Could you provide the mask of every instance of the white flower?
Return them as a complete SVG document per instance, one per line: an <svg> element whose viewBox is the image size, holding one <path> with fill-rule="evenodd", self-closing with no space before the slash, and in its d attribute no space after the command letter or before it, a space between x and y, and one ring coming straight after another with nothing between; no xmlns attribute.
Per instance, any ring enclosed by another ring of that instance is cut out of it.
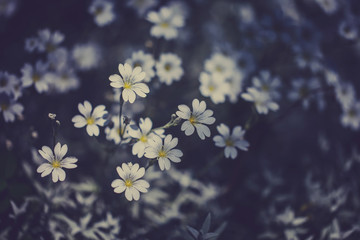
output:
<svg viewBox="0 0 360 240"><path fill-rule="evenodd" d="M40 30L38 33L38 39L37 48L39 52L45 52L45 51L49 53L55 51L60 43L63 42L63 41L65 37L63 34L58 31L51 33L49 29L43 29L45 30Z"/></svg>
<svg viewBox="0 0 360 240"><path fill-rule="evenodd" d="M16 83L17 85L17 80L15 75L9 74L8 72L4 72L0 71L0 93L5 93L9 96L13 93Z"/></svg>
<svg viewBox="0 0 360 240"><path fill-rule="evenodd" d="M147 84L140 82L144 80L146 74L143 72L141 67L136 67L133 69L129 64L125 63L125 65L119 64L118 68L120 75L116 74L110 75L109 80L111 81L110 85L115 88L123 88L122 93L122 97L125 102L128 101L132 104L135 100L137 95L141 97L146 97L146 94L150 92L149 88L148 88Z"/></svg>
<svg viewBox="0 0 360 240"><path fill-rule="evenodd" d="M104 125L106 121L107 120L103 119L104 115L108 113L105 109L105 105L99 105L92 110L92 106L90 102L84 100L84 104L79 103L78 108L80 112L83 116L79 115L77 115L72 118L72 122L73 122L75 127L77 128L81 128L85 126L86 126L86 130L90 137L91 136L98 136L99 134L99 127L97 126L104 126Z"/></svg>
<svg viewBox="0 0 360 240"><path fill-rule="evenodd" d="M266 71L261 71L259 77L253 77L252 82L253 82L253 86L258 90L269 94L272 99L277 100L280 98L280 93L279 95L278 89L281 85L280 79L276 77L274 78L271 77L270 72Z"/></svg>
<svg viewBox="0 0 360 240"><path fill-rule="evenodd" d="M17 8L18 4L18 1L16 0L0 0L0 16L3 16L8 17L12 16Z"/></svg>
<svg viewBox="0 0 360 240"><path fill-rule="evenodd" d="M231 58L224 55L220 53L214 53L211 57L211 58L205 61L205 70L211 73L218 73L222 75L226 78L231 78L233 74L236 67L235 61Z"/></svg>
<svg viewBox="0 0 360 240"><path fill-rule="evenodd" d="M159 81L167 84L168 85L172 84L173 81L179 81L183 74L183 70L181 66L182 61L181 60L177 55L170 53L165 53L161 54L160 59L156 64L156 68L158 77L159 77Z"/></svg>
<svg viewBox="0 0 360 240"><path fill-rule="evenodd" d="M335 85L335 89L336 97L339 102L342 106L344 108L348 108L355 100L355 90L352 84L348 83L340 83Z"/></svg>
<svg viewBox="0 0 360 240"><path fill-rule="evenodd" d="M165 138L163 144L163 139L156 135L155 135L149 140L149 144L147 148L145 150L145 157L146 157L150 159L154 159L154 158L158 159L158 163L161 170L163 171L164 169L169 170L171 166L171 161L176 163L181 162L180 156L181 158L183 155L182 151L177 149L172 149L177 146L178 142L178 138L173 138L171 134L168 134Z"/></svg>
<svg viewBox="0 0 360 240"><path fill-rule="evenodd" d="M100 51L99 47L94 44L88 43L89 44L84 44L76 45L73 49L71 55L75 62L77 67L81 70L88 70L93 68L96 67L100 60Z"/></svg>
<svg viewBox="0 0 360 240"><path fill-rule="evenodd" d="M112 182L111 185L114 189L114 193L121 193L125 191L125 196L129 202L133 200L133 199L137 201L140 197L140 192L146 193L150 185L147 181L143 180L138 180L143 177L145 173L145 168L141 167L140 169L138 164L127 163L123 163L121 168L119 165L116 169L121 179L117 179Z"/></svg>
<svg viewBox="0 0 360 240"><path fill-rule="evenodd" d="M276 111L279 109L279 105L271 99L270 95L267 93L259 91L255 88L251 87L252 88L247 88L247 93L245 93L241 94L242 98L246 100L247 101L254 102L256 109L259 114L267 114L269 110Z"/></svg>
<svg viewBox="0 0 360 240"><path fill-rule="evenodd" d="M32 38L27 38L25 41L25 50L29 52L33 52L34 50L38 48L38 44L39 44L38 38L34 37L30 37Z"/></svg>
<svg viewBox="0 0 360 240"><path fill-rule="evenodd" d="M276 216L276 220L280 223L285 225L290 226L296 227L306 222L308 218L304 217L295 217L295 215L292 209L288 207L283 213Z"/></svg>
<svg viewBox="0 0 360 240"><path fill-rule="evenodd" d="M212 102L216 104L225 102L225 99L226 95L230 93L230 88L231 88L229 83L225 81L225 79L221 74L217 73L209 74L203 71L200 75L200 79L199 79L201 84L200 87L200 91L203 96L211 98Z"/></svg>
<svg viewBox="0 0 360 240"><path fill-rule="evenodd" d="M160 129L153 131L152 130L152 122L150 118L140 118L139 123L139 128L137 129L136 130L130 127L129 130L129 135L137 140L137 142L133 145L132 150L132 155L136 155L140 158L144 155L145 151L145 148L148 146L149 142L148 144L149 139L152 139L154 135L158 135L163 138L164 129Z"/></svg>
<svg viewBox="0 0 360 240"><path fill-rule="evenodd" d="M121 124L121 128L120 130L119 117L117 116L113 116L111 119L112 123L113 121L113 126L112 128L108 127L105 128L106 138L108 140L112 140L116 143L115 144L123 143L127 143L130 142L131 139L129 134L128 134L130 127L130 125L134 122L130 122L125 128L125 124ZM124 118L122 115L122 119ZM122 138L121 136L122 134Z"/></svg>
<svg viewBox="0 0 360 240"><path fill-rule="evenodd" d="M37 92L40 93L45 92L49 90L49 83L45 76L48 71L48 64L44 63L40 61L37 61L35 67L35 68L29 64L25 64L23 68L21 70L22 74L22 78L21 78L24 87L28 87L32 85L34 85Z"/></svg>
<svg viewBox="0 0 360 240"><path fill-rule="evenodd" d="M103 0L94 0L91 5L90 5L88 10L90 14L94 15L94 20L96 24L100 27L102 27L109 24L115 20L115 15L113 11L113 3L109 1Z"/></svg>
<svg viewBox="0 0 360 240"><path fill-rule="evenodd" d="M185 131L185 135L189 136L193 134L196 129L199 136L203 141L206 137L210 137L210 129L204 124L212 124L215 122L215 118L213 116L212 118L213 112L212 110L206 110L206 105L205 101L198 102L200 101L198 99L194 99L192 102L193 111L191 111L189 107L185 105L178 105L179 110L175 114L181 118L186 120L182 125L180 130Z"/></svg>
<svg viewBox="0 0 360 240"><path fill-rule="evenodd" d="M24 109L24 108L21 104L16 102L12 100L8 101L4 101L0 100L0 111L1 113L2 111L5 122L11 122L15 121L15 116L21 116Z"/></svg>
<svg viewBox="0 0 360 240"><path fill-rule="evenodd" d="M162 7L159 12L152 11L148 13L147 18L147 20L155 24L151 29L150 31L151 35L157 38L163 37L167 40L173 39L177 37L178 35L178 31L177 29L184 26L184 21L183 16L182 16L178 14L171 8L166 7Z"/></svg>
<svg viewBox="0 0 360 240"><path fill-rule="evenodd" d="M344 127L350 127L354 130L355 130L359 129L360 125L360 102L355 102L355 101L350 105L348 106L343 108L344 113L342 114L341 118L341 122Z"/></svg>
<svg viewBox="0 0 360 240"><path fill-rule="evenodd" d="M318 79L314 78L307 80L300 78L299 79L295 79L292 81L293 89L289 92L288 97L289 99L294 101L298 100L302 100L302 105L306 110L309 106L311 98L315 96L310 94L315 90L316 90L320 89L321 85Z"/></svg>
<svg viewBox="0 0 360 240"><path fill-rule="evenodd" d="M155 76L155 73L153 68L155 64L155 60L154 60L152 55L150 54L146 54L142 51L141 50L133 53L131 58L126 60L126 63L132 66L133 68L137 67L141 67L142 69L146 74L144 81L146 82L150 82L151 78Z"/></svg>
<svg viewBox="0 0 360 240"><path fill-rule="evenodd" d="M235 126L231 135L229 127L224 124L220 124L217 128L218 132L222 135L216 135L213 139L217 147L225 147L225 157L227 158L232 157L230 158L235 159L237 155L237 151L236 148L246 151L248 150L249 145L248 141L244 140L245 130L242 129L241 126Z"/></svg>
<svg viewBox="0 0 360 240"><path fill-rule="evenodd" d="M148 10L157 4L157 0L145 0L147 1L141 0L130 0L127 2L127 6L131 7L136 10L139 16L143 16Z"/></svg>
<svg viewBox="0 0 360 240"><path fill-rule="evenodd" d="M75 90L76 89L80 86L80 82L78 78L75 74L74 69L67 67L60 71L55 73L51 72L52 73L47 73L44 77L46 80L55 91L61 93L65 93L71 90Z"/></svg>
<svg viewBox="0 0 360 240"><path fill-rule="evenodd" d="M66 174L62 168L72 169L78 167L75 163L79 160L74 157L68 157L64 158L68 150L66 143L62 147L60 143L57 143L54 149L54 153L48 146L43 146L41 150L39 150L40 155L50 163L44 163L37 168L37 173L41 173L41 177L47 176L52 172L52 181L57 182L58 180L63 181L65 180Z"/></svg>
<svg viewBox="0 0 360 240"><path fill-rule="evenodd" d="M338 30L340 35L346 39L351 40L355 40L358 36L357 28L356 27L353 23L348 23L350 22L343 21L340 25Z"/></svg>

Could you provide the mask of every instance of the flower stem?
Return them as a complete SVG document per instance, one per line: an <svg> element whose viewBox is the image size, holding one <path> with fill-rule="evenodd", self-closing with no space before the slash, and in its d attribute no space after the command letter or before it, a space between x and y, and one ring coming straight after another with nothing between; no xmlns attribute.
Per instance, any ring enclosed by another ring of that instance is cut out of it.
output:
<svg viewBox="0 0 360 240"><path fill-rule="evenodd" d="M122 87L120 90L120 97L119 102L120 106L119 113L119 126L120 132L119 130L120 140L120 144L122 139L123 134L122 127L123 120L122 119L122 113L123 109L124 101L122 97Z"/></svg>

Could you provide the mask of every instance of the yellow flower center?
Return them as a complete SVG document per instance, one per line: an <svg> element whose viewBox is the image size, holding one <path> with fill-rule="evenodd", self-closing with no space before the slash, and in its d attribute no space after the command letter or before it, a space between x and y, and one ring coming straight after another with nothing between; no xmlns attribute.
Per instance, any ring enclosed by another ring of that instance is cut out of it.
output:
<svg viewBox="0 0 360 240"><path fill-rule="evenodd" d="M215 90L215 86L212 85L211 84L208 88L210 92L213 92Z"/></svg>
<svg viewBox="0 0 360 240"><path fill-rule="evenodd" d="M350 109L348 112L349 117L353 118L354 117L356 116L356 113L354 109Z"/></svg>
<svg viewBox="0 0 360 240"><path fill-rule="evenodd" d="M196 122L196 118L193 116L192 115L189 119L189 120L191 124L195 124Z"/></svg>
<svg viewBox="0 0 360 240"><path fill-rule="evenodd" d="M7 110L9 106L6 104L1 104L0 107L3 111Z"/></svg>
<svg viewBox="0 0 360 240"><path fill-rule="evenodd" d="M97 16L103 13L103 7L99 6L95 9L94 14L96 16Z"/></svg>
<svg viewBox="0 0 360 240"><path fill-rule="evenodd" d="M53 52L56 48L56 46L50 43L46 44L46 51L49 52Z"/></svg>
<svg viewBox="0 0 360 240"><path fill-rule="evenodd" d="M168 63L167 65L166 63L164 67L166 71L170 71L171 69L171 64Z"/></svg>
<svg viewBox="0 0 360 240"><path fill-rule="evenodd" d="M38 82L40 80L40 76L36 74L34 74L32 78L34 83Z"/></svg>
<svg viewBox="0 0 360 240"><path fill-rule="evenodd" d="M159 25L163 28L168 28L169 27L169 23L165 22L164 22Z"/></svg>
<svg viewBox="0 0 360 240"><path fill-rule="evenodd" d="M86 119L88 125L91 125L95 123L95 119L92 117L88 117L87 120Z"/></svg>
<svg viewBox="0 0 360 240"><path fill-rule="evenodd" d="M141 136L141 138L139 140L144 143L146 143L148 139L146 135L145 135Z"/></svg>
<svg viewBox="0 0 360 240"><path fill-rule="evenodd" d="M269 86L265 84L263 85L262 86L262 90L266 92L270 90Z"/></svg>
<svg viewBox="0 0 360 240"><path fill-rule="evenodd" d="M118 128L117 131L118 135L123 135L124 133L124 129L122 129Z"/></svg>
<svg viewBox="0 0 360 240"><path fill-rule="evenodd" d="M142 63L140 62L134 62L133 64L133 68L140 67L142 67Z"/></svg>
<svg viewBox="0 0 360 240"><path fill-rule="evenodd" d="M131 187L133 185L133 181L130 179L126 179L125 182L125 186L127 187Z"/></svg>
<svg viewBox="0 0 360 240"><path fill-rule="evenodd" d="M228 139L225 141L225 145L228 146L233 146L234 144L232 140Z"/></svg>
<svg viewBox="0 0 360 240"><path fill-rule="evenodd" d="M126 82L124 84L124 89L128 89L131 88L131 84Z"/></svg>
<svg viewBox="0 0 360 240"><path fill-rule="evenodd" d="M166 153L164 150L159 151L159 155L158 153L159 157L166 157L167 154Z"/></svg>
<svg viewBox="0 0 360 240"><path fill-rule="evenodd" d="M216 71L219 72L223 72L223 67L218 65L217 67L216 65Z"/></svg>
<svg viewBox="0 0 360 240"><path fill-rule="evenodd" d="M61 167L60 162L59 160L54 160L52 163L52 167L55 168L60 168Z"/></svg>

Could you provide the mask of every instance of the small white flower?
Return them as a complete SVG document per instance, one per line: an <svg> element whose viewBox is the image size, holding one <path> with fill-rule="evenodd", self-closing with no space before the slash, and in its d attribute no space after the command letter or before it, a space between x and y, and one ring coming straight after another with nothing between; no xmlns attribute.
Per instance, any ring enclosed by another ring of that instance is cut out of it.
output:
<svg viewBox="0 0 360 240"><path fill-rule="evenodd" d="M39 41L38 40L36 37L30 37L32 38L27 38L25 41L25 50L29 52L33 52L34 50L38 48Z"/></svg>
<svg viewBox="0 0 360 240"><path fill-rule="evenodd" d="M140 192L145 193L150 186L148 182L144 180L138 180L143 177L145 173L145 168L141 167L140 169L138 164L127 163L123 163L121 168L119 165L116 169L121 179L117 179L112 182L111 185L114 189L114 193L121 193L125 191L125 196L128 201L132 201L134 199L135 201L139 200L140 196Z"/></svg>
<svg viewBox="0 0 360 240"><path fill-rule="evenodd" d="M100 51L99 47L94 44L88 43L89 44L84 44L76 45L73 49L71 55L75 62L77 67L81 70L88 70L93 68L97 66L100 60Z"/></svg>
<svg viewBox="0 0 360 240"><path fill-rule="evenodd" d="M196 128L197 133L202 140L211 135L210 130L205 124L209 125L214 123L216 118L212 117L213 114L213 110L206 110L206 105L205 101L198 102L200 101L197 99L193 99L192 104L193 110L191 111L189 107L185 105L178 105L179 112L178 110L175 114L181 118L186 120L182 125L180 130L185 131L185 135L189 136L193 134Z"/></svg>
<svg viewBox="0 0 360 240"><path fill-rule="evenodd" d="M139 16L143 16L147 11L157 4L157 0L145 0L147 1L141 0L129 0L126 5L136 10Z"/></svg>
<svg viewBox="0 0 360 240"><path fill-rule="evenodd" d="M90 5L88 10L90 14L94 15L94 20L96 24L100 27L102 27L111 23L115 20L115 15L113 11L113 3L109 1L103 0L93 0L92 4Z"/></svg>
<svg viewBox="0 0 360 240"><path fill-rule="evenodd" d="M168 84L166 85L171 85L173 81L179 81L183 74L183 70L181 66L182 61L181 60L177 55L170 53L165 53L161 54L160 59L156 64L156 68L158 77L159 77L159 81Z"/></svg>
<svg viewBox="0 0 360 240"><path fill-rule="evenodd" d="M306 80L302 78L298 78L300 79L294 79L292 82L293 89L289 92L288 97L290 100L294 101L298 100L302 100L302 104L305 109L309 108L311 98L315 97L317 95L311 95L312 92L316 90L320 89L321 85L318 79L314 78Z"/></svg>
<svg viewBox="0 0 360 240"><path fill-rule="evenodd" d="M45 52L45 51L49 53L55 51L58 47L59 44L62 43L65 37L63 34L58 31L51 33L49 29L43 29L45 30L40 30L38 33L38 41L37 48L39 52Z"/></svg>
<svg viewBox="0 0 360 240"><path fill-rule="evenodd" d="M142 69L146 74L144 81L146 82L150 82L152 77L156 76L155 75L154 69L155 61L152 55L150 54L146 54L142 51L141 50L133 53L131 58L126 60L126 63L130 65L134 68L139 67L143 68Z"/></svg>
<svg viewBox="0 0 360 240"><path fill-rule="evenodd" d="M236 66L235 61L231 58L224 55L220 53L214 53L211 57L211 58L205 61L205 70L211 73L218 73L222 75L226 78L231 78L236 68Z"/></svg>
<svg viewBox="0 0 360 240"><path fill-rule="evenodd" d="M72 122L73 122L75 127L77 128L81 128L85 126L86 126L86 130L90 137L91 136L98 136L99 134L99 127L97 126L104 126L104 125L106 121L103 117L104 117L104 115L108 113L105 109L105 105L99 105L92 110L92 106L90 102L84 100L84 104L79 103L78 108L80 112L83 116L79 115L77 115L72 118Z"/></svg>
<svg viewBox="0 0 360 240"><path fill-rule="evenodd" d="M120 75L116 74L110 75L109 80L111 81L110 85L115 88L123 88L122 93L122 97L125 102L128 101L132 104L135 100L137 95L141 97L146 97L146 94L150 92L149 88L148 88L147 84L140 82L144 80L146 74L143 72L141 67L136 67L133 69L129 64L125 63L125 65L119 64L118 68Z"/></svg>
<svg viewBox="0 0 360 240"><path fill-rule="evenodd" d="M147 18L148 21L155 24L151 29L150 31L151 35L157 38L163 37L167 40L173 39L177 37L178 35L178 28L183 27L184 25L184 20L183 16L182 16L177 13L171 8L166 7L162 7L159 12L152 11L148 13Z"/></svg>
<svg viewBox="0 0 360 240"><path fill-rule="evenodd" d="M37 92L40 93L45 92L49 90L49 83L45 76L47 74L48 70L48 64L44 63L40 61L37 61L35 67L34 67L29 64L25 64L23 68L21 70L22 74L22 78L21 78L24 87L28 87L32 85L34 85Z"/></svg>
<svg viewBox="0 0 360 240"><path fill-rule="evenodd" d="M53 72L45 74L44 78L45 78L48 83L49 83L53 90L60 93L66 93L71 90L75 90L75 89L79 88L80 84L79 78L76 75L74 69L68 67L58 72Z"/></svg>
<svg viewBox="0 0 360 240"><path fill-rule="evenodd" d="M17 82L16 76L8 73L9 72L4 72L0 71L0 93L5 93L9 96L13 93L15 86Z"/></svg>
<svg viewBox="0 0 360 240"><path fill-rule="evenodd" d="M256 109L259 114L268 114L268 110L276 111L279 109L279 105L271 99L270 95L267 93L259 91L255 88L251 87L247 89L247 93L240 94L242 98L247 101L254 102Z"/></svg>
<svg viewBox="0 0 360 240"><path fill-rule="evenodd" d="M200 79L199 79L201 84L200 87L200 91L203 96L211 98L212 102L216 104L225 102L225 99L226 95L230 93L230 91L231 85L227 82L226 82L224 76L218 73L209 74L203 71L200 75Z"/></svg>
<svg viewBox="0 0 360 240"><path fill-rule="evenodd" d="M21 104L16 102L12 100L8 101L9 100L5 101L0 100L0 111L1 113L2 111L5 122L11 122L15 121L15 117L18 116L22 116L22 111L23 113L24 108Z"/></svg>
<svg viewBox="0 0 360 240"><path fill-rule="evenodd" d="M277 77L271 77L270 72L266 71L261 71L259 77L257 76L252 78L253 85L256 89L262 92L268 93L269 95L272 99L277 100L280 98L280 93L279 95L278 89L281 85L280 79Z"/></svg>
<svg viewBox="0 0 360 240"><path fill-rule="evenodd" d="M235 159L237 155L237 148L242 149L240 150L247 151L249 146L249 145L248 141L244 140L245 130L242 129L241 126L235 126L231 135L229 127L224 124L220 124L217 128L218 132L222 135L216 135L213 139L217 147L225 147L225 157L227 158L232 157L230 158Z"/></svg>
<svg viewBox="0 0 360 240"><path fill-rule="evenodd" d="M133 145L132 150L132 155L136 155L140 158L144 155L145 151L145 149L148 145L149 140L155 135L160 135L158 136L163 137L164 129L160 129L153 131L152 130L152 122L150 118L140 118L139 123L139 128L135 130L134 129L130 127L129 130L129 135L133 138L137 140L137 142Z"/></svg>
<svg viewBox="0 0 360 240"><path fill-rule="evenodd" d="M349 127L355 130L359 129L360 125L360 102L355 102L355 101L350 105L348 106L343 108L344 113L342 114L341 118L341 122L344 127Z"/></svg>
<svg viewBox="0 0 360 240"><path fill-rule="evenodd" d="M181 158L183 155L182 151L177 149L173 148L176 147L178 143L178 138L173 138L171 134L168 134L165 138L163 143L163 139L156 135L155 135L149 140L149 144L147 148L145 150L145 157L149 158L150 159L154 159L154 158L158 159L158 163L161 170L163 171L164 169L169 170L171 166L171 161L176 163L181 162L180 156Z"/></svg>
<svg viewBox="0 0 360 240"><path fill-rule="evenodd" d="M340 83L336 85L335 86L335 91L336 97L339 102L342 106L343 108L347 108L356 100L355 95L355 90L352 84L348 83Z"/></svg>
<svg viewBox="0 0 360 240"><path fill-rule="evenodd" d="M57 143L54 149L54 153L48 146L43 146L41 150L39 150L40 155L50 163L42 163L37 169L37 173L41 173L41 177L47 176L52 172L52 181L57 182L58 180L63 181L65 180L66 174L62 168L72 169L78 167L75 163L79 160L74 157L68 157L64 158L68 150L66 143L62 147L60 143Z"/></svg>
<svg viewBox="0 0 360 240"><path fill-rule="evenodd" d="M357 28L356 27L353 23L348 23L350 22L343 21L340 25L338 30L340 35L346 39L351 40L355 40L358 36Z"/></svg>
<svg viewBox="0 0 360 240"><path fill-rule="evenodd" d="M121 124L121 128L120 130L119 117L117 116L113 116L111 119L112 123L113 121L113 126L112 128L108 127L105 128L106 138L108 140L112 140L116 143L114 144L119 144L120 142L125 143L131 142L130 141L131 139L129 134L128 133L132 122L125 127L125 124ZM123 120L123 115L122 118ZM122 138L121 136L122 134Z"/></svg>

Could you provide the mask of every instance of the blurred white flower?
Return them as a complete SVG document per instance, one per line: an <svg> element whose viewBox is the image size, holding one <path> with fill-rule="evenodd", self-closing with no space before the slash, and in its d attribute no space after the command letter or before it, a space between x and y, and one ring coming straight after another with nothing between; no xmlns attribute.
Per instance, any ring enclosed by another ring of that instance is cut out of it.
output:
<svg viewBox="0 0 360 240"><path fill-rule="evenodd" d="M32 85L34 85L36 90L38 93L47 92L49 89L49 82L45 77L45 76L48 72L48 64L41 61L37 61L35 67L34 67L29 64L25 64L23 68L21 69L22 75L21 79L24 87L28 87Z"/></svg>
<svg viewBox="0 0 360 240"><path fill-rule="evenodd" d="M156 135L153 136L149 141L149 145L146 147L145 152L145 157L152 159L156 158L158 161L159 166L162 171L166 169L167 170L169 170L171 166L171 162L170 161L177 163L181 162L180 156L181 158L183 155L182 151L177 149L173 148L176 147L178 143L178 138L173 138L171 134L168 134L163 141L163 139Z"/></svg>
<svg viewBox="0 0 360 240"><path fill-rule="evenodd" d="M145 77L145 72L143 72L141 67L136 67L133 69L128 63L123 64L119 64L118 68L120 75L116 74L110 75L109 80L111 81L110 85L115 88L123 88L122 93L122 97L125 102L129 101L132 104L135 100L137 95L140 97L146 97L146 94L150 92L148 86L144 83L142 83Z"/></svg>
<svg viewBox="0 0 360 240"><path fill-rule="evenodd" d="M353 85L349 83L346 83L342 82L340 83L335 85L335 90L336 98L343 108L348 108L356 100L355 95L355 89Z"/></svg>
<svg viewBox="0 0 360 240"><path fill-rule="evenodd" d="M93 15L95 23L100 27L102 27L111 23L115 20L115 15L113 11L113 5L114 5L111 1L101 0L93 0L91 4L88 9L89 13Z"/></svg>
<svg viewBox="0 0 360 240"><path fill-rule="evenodd" d="M181 66L182 60L177 55L170 53L162 53L159 60L156 64L156 68L157 74L159 78L159 81L168 84L166 85L171 85L173 81L179 81L182 76L184 72Z"/></svg>
<svg viewBox="0 0 360 240"><path fill-rule="evenodd" d="M34 37L30 37L32 38L27 38L25 41L25 50L29 52L33 52L34 50L38 48L39 41L38 38Z"/></svg>
<svg viewBox="0 0 360 240"><path fill-rule="evenodd" d="M338 31L341 36L348 40L355 40L358 36L357 26L355 26L355 25L345 21L344 21L339 25L339 29Z"/></svg>
<svg viewBox="0 0 360 240"><path fill-rule="evenodd" d="M341 122L344 127L349 127L355 130L359 129L360 125L360 102L356 101L355 100L352 104L343 108L343 113L341 117Z"/></svg>
<svg viewBox="0 0 360 240"><path fill-rule="evenodd" d="M157 135L161 137L164 137L164 129L158 129L154 131L152 131L152 122L150 118L140 118L139 123L139 128L135 129L131 127L129 127L129 135L133 138L137 140L137 142L133 145L132 150L132 155L136 155L140 158L144 155L145 151L145 149L149 144L149 140L155 135Z"/></svg>
<svg viewBox="0 0 360 240"><path fill-rule="evenodd" d="M52 33L51 32L49 29L43 29L38 32L38 41L37 45L36 45L39 52L45 52L50 53L56 50L57 49L59 44L62 43L65 37L61 32L57 31L56 31Z"/></svg>
<svg viewBox="0 0 360 240"><path fill-rule="evenodd" d="M205 70L209 72L210 73L218 73L222 75L226 78L231 78L236 68L236 64L234 60L231 58L220 53L216 53L212 54L211 58L205 61Z"/></svg>
<svg viewBox="0 0 360 240"><path fill-rule="evenodd" d="M145 173L145 168L139 168L139 164L123 163L121 168L119 165L116 169L121 179L117 179L112 182L111 185L114 189L114 193L121 193L125 191L125 196L128 201L132 201L134 199L135 201L139 200L140 196L140 192L145 193L149 190L146 189L150 187L148 182L144 180L138 180L143 177Z"/></svg>
<svg viewBox="0 0 360 240"><path fill-rule="evenodd" d="M241 126L235 126L232 132L232 134L230 134L230 130L228 126L222 123L217 128L218 132L222 135L216 135L213 139L217 147L225 147L225 157L227 158L232 157L230 158L235 159L237 155L237 151L236 148L238 148L244 151L247 151L249 146L249 142L243 139L246 131L241 128Z"/></svg>
<svg viewBox="0 0 360 240"><path fill-rule="evenodd" d="M157 38L163 37L167 40L177 38L178 34L178 28L183 27L184 25L184 19L182 15L180 15L171 8L167 7L163 7L157 12L153 11L149 12L147 16L147 20L154 24L155 24L151 29L150 31L151 35Z"/></svg>
<svg viewBox="0 0 360 240"><path fill-rule="evenodd" d="M142 69L146 74L144 81L146 82L150 82L151 80L155 75L154 69L155 61L152 55L150 54L145 54L141 49L140 51L134 52L132 54L131 58L126 60L126 63L130 65L134 68L139 67L143 68Z"/></svg>
<svg viewBox="0 0 360 240"><path fill-rule="evenodd" d="M328 14L332 14L336 12L338 9L338 0L315 0L324 11L324 12Z"/></svg>
<svg viewBox="0 0 360 240"><path fill-rule="evenodd" d="M99 105L92 110L92 106L90 102L84 100L84 104L79 103L78 105L78 109L82 115L77 115L72 118L72 122L73 122L75 127L77 128L81 128L86 126L86 130L89 136L98 136L99 134L99 127L97 126L104 126L104 125L106 121L103 117L104 117L104 115L108 113L105 109L105 105Z"/></svg>
<svg viewBox="0 0 360 240"><path fill-rule="evenodd" d="M101 56L99 47L98 46L94 44L89 43L87 44L79 44L74 47L71 53L72 58L75 62L77 67L81 70L88 70L94 68L98 65Z"/></svg>
<svg viewBox="0 0 360 240"><path fill-rule="evenodd" d="M23 105L14 101L15 100L4 100L0 99L0 111L1 113L2 111L5 122L11 122L15 121L15 118L16 116L21 117L24 109Z"/></svg>
<svg viewBox="0 0 360 240"><path fill-rule="evenodd" d="M120 127L119 117L114 115L111 119L113 126L112 128L108 127L105 128L106 138L108 140L112 140L116 143L114 144L125 143L131 142L130 141L131 139L129 134L128 134L130 127L133 123L132 121L129 125L121 124L121 130ZM125 116L122 116L122 121L124 117ZM122 138L121 136L122 134Z"/></svg>
<svg viewBox="0 0 360 240"><path fill-rule="evenodd" d="M18 3L18 1L16 0L0 0L0 17L2 16L9 17L13 15L17 7Z"/></svg>
<svg viewBox="0 0 360 240"><path fill-rule="evenodd" d="M205 124L209 125L214 123L216 118L212 117L213 114L213 110L206 110L206 105L205 101L198 102L200 101L197 99L193 99L192 104L193 110L191 111L189 107L185 105L178 105L179 112L178 110L175 114L181 118L186 120L182 125L180 130L185 131L185 135L189 136L193 134L196 128L199 137L203 140L211 135L210 130Z"/></svg>
<svg viewBox="0 0 360 240"><path fill-rule="evenodd" d="M314 78L306 80L302 78L297 78L299 79L294 79L292 82L293 89L288 93L288 98L293 101L300 100L302 100L302 105L306 110L309 106L311 98L317 96L311 93L313 92L319 89L320 89L321 85L318 79Z"/></svg>
<svg viewBox="0 0 360 240"><path fill-rule="evenodd" d="M242 98L247 101L254 102L256 109L259 114L268 114L269 110L276 111L279 109L279 105L271 99L270 95L268 93L262 92L256 89L257 88L249 87L251 88L247 88L247 93L245 93L241 94Z"/></svg>
<svg viewBox="0 0 360 240"><path fill-rule="evenodd" d="M145 0L147 1L141 0L129 0L126 4L136 10L139 16L143 16L148 10L157 4L157 0Z"/></svg>
<svg viewBox="0 0 360 240"><path fill-rule="evenodd" d="M280 79L277 77L271 77L271 75L269 71L261 71L259 75L260 76L257 76L253 77L252 82L254 87L259 91L269 94L269 95L272 99L277 100L280 98L280 94L278 90L278 89L281 85Z"/></svg>
<svg viewBox="0 0 360 240"><path fill-rule="evenodd" d="M78 77L77 77L73 68L67 67L60 71L56 72L47 73L44 77L54 91L61 93L67 93L68 91L77 89L80 85L80 81Z"/></svg>
<svg viewBox="0 0 360 240"><path fill-rule="evenodd" d="M20 206L18 207L11 199L10 202L13 212L13 214L9 214L9 217L15 219L20 215L24 214L25 212L26 214L26 210L28 205L28 200L25 199L24 203Z"/></svg>
<svg viewBox="0 0 360 240"><path fill-rule="evenodd" d="M211 98L212 102L216 104L225 102L225 98L228 93L229 95L230 89L231 87L229 83L225 81L225 79L222 74L217 73L209 74L205 72L202 72L199 79L201 84L200 87L200 91L203 96Z"/></svg>
<svg viewBox="0 0 360 240"><path fill-rule="evenodd" d="M58 180L63 181L65 180L66 174L62 168L72 169L78 167L75 163L79 160L74 157L68 157L64 158L68 150L66 143L62 147L60 143L57 143L54 149L54 153L48 146L43 146L39 152L42 157L50 163L44 163L37 168L37 173L41 173L41 177L47 176L52 172L52 181L57 182Z"/></svg>
<svg viewBox="0 0 360 240"><path fill-rule="evenodd" d="M17 82L16 76L8 73L9 72L4 72L0 71L0 93L5 93L9 96L13 93L15 86Z"/></svg>

